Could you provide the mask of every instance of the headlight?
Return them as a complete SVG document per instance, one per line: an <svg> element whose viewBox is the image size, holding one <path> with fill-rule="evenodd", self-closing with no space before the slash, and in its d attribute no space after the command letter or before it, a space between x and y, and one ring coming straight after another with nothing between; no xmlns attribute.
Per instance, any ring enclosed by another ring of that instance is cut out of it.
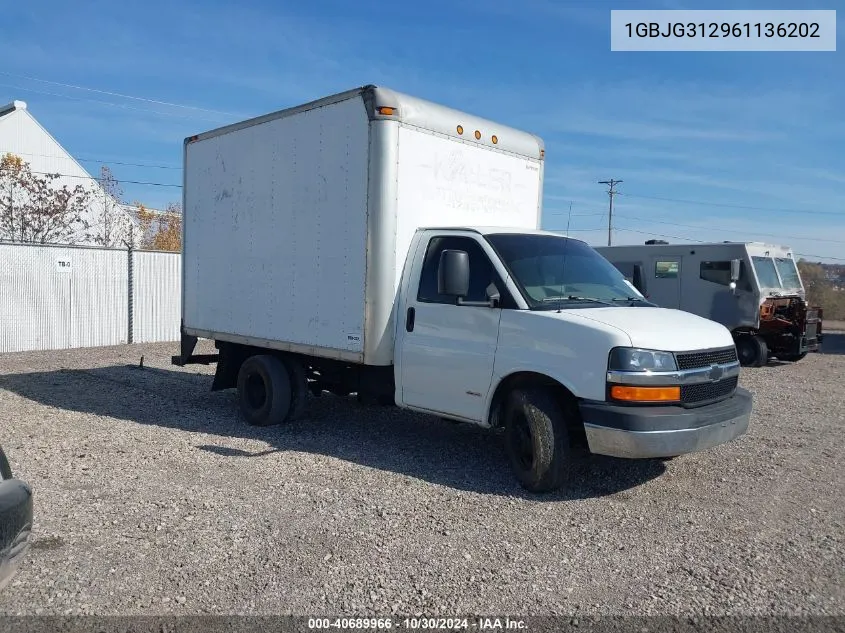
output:
<svg viewBox="0 0 845 633"><path fill-rule="evenodd" d="M674 371L678 369L673 353L661 351L633 348L619 347L611 350L608 369L612 371Z"/></svg>

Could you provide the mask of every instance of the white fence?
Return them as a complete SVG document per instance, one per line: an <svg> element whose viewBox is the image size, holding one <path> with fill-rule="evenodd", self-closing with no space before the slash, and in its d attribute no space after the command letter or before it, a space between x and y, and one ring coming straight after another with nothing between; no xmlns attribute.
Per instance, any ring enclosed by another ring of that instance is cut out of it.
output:
<svg viewBox="0 0 845 633"><path fill-rule="evenodd" d="M132 342L178 341L181 313L181 256L177 253L126 250L84 247L18 244L0 244L0 352L47 350L114 345Z"/></svg>

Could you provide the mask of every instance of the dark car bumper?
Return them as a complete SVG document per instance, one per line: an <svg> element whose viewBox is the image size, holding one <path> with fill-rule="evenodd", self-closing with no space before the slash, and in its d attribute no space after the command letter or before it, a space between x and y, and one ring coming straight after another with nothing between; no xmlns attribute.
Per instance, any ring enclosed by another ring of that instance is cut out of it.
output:
<svg viewBox="0 0 845 633"><path fill-rule="evenodd" d="M29 537L32 525L33 515L33 505L31 488L24 482L13 478L0 481L0 591L9 582L14 575L29 546Z"/></svg>
<svg viewBox="0 0 845 633"><path fill-rule="evenodd" d="M709 405L690 409L672 406L654 406L642 407L614 405L602 402L582 402L580 406L589 448L592 453L627 458L648 458L669 457L705 450L731 441L744 434L748 428L752 407L752 395L746 390L739 388L731 398Z"/></svg>

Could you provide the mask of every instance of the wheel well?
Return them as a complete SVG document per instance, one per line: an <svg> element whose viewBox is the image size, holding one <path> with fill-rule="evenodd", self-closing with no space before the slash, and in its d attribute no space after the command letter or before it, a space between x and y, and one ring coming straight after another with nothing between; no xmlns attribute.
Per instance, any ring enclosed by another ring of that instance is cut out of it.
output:
<svg viewBox="0 0 845 633"><path fill-rule="evenodd" d="M212 388L212 392L236 387L239 372L242 365L248 358L257 355L268 355L276 357L282 360L294 358L299 358L298 355L271 349L250 346L222 341L217 341L216 346L220 352Z"/></svg>
<svg viewBox="0 0 845 633"><path fill-rule="evenodd" d="M742 336L750 336L758 334L758 330L751 328L744 327L740 328L734 329L731 333L734 338L735 339Z"/></svg>
<svg viewBox="0 0 845 633"><path fill-rule="evenodd" d="M543 387L550 390L564 409L571 439L577 443L587 442L576 398L569 389L556 380L543 374L532 372L518 372L508 376L500 382L492 398L489 413L488 421L493 428L501 427L503 423L503 412L508 394L515 389L530 387Z"/></svg>

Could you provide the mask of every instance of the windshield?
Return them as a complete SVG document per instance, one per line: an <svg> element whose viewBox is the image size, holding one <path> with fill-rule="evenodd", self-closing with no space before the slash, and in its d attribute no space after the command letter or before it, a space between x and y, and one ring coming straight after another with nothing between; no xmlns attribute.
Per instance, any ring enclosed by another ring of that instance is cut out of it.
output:
<svg viewBox="0 0 845 633"><path fill-rule="evenodd" d="M800 276L794 261L790 258L775 258L775 261L777 269L783 282L783 287L792 289L801 288Z"/></svg>
<svg viewBox="0 0 845 633"><path fill-rule="evenodd" d="M773 259L769 257L753 256L752 259L754 267L758 277L761 288L782 288L781 284L779 280Z"/></svg>
<svg viewBox="0 0 845 633"><path fill-rule="evenodd" d="M486 237L502 259L532 309L553 309L560 305L564 307L585 307L598 303L606 305L650 305L612 264L583 242L550 235L496 234Z"/></svg>

